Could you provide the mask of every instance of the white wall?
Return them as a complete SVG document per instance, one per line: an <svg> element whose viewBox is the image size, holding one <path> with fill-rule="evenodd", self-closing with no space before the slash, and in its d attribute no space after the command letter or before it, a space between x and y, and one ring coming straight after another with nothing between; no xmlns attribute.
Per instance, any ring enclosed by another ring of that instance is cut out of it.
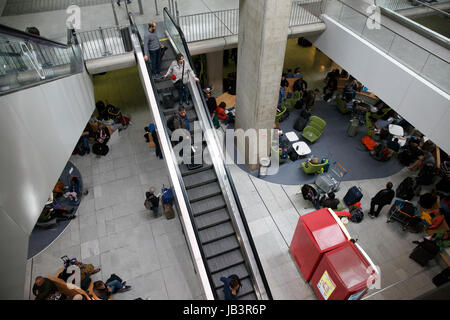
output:
<svg viewBox="0 0 450 320"><path fill-rule="evenodd" d="M338 64L349 72L409 122L423 133L446 152L450 154L450 96L377 48L324 14L323 18L327 28L324 32L314 39L311 39L316 46Z"/></svg>
<svg viewBox="0 0 450 320"><path fill-rule="evenodd" d="M0 97L2 115L0 119L0 177L0 232L1 236L0 241L0 273L6 275L0 283L0 299L23 299L23 294L26 259L28 247L28 238L50 193L64 168L84 128L95 108L93 86L89 76L86 72Z"/></svg>

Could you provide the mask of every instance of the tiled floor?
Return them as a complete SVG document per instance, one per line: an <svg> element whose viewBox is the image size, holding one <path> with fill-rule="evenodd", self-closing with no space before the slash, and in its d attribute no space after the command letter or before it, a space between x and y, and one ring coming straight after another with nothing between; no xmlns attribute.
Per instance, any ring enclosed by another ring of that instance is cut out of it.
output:
<svg viewBox="0 0 450 320"><path fill-rule="evenodd" d="M155 219L144 207L145 193L151 185L159 190L163 185L168 186L169 182L164 161L156 158L154 149L150 149L143 137L144 127L149 124L150 112L146 106L134 105L124 111L131 114L133 124L121 133L118 142L111 145L108 155L99 159L91 153L82 157L75 155L70 158L83 175L85 186L90 192L83 199L77 213L78 217L72 221L67 229L48 249L29 261L27 279L28 292L36 275L54 275L62 265L61 256L66 255L80 259L85 263L91 263L102 268L100 273L93 275L92 280L106 280L112 273L116 273L132 286L133 290L116 295L115 299L134 299L140 297L154 299L204 299L200 282L195 273L179 219L167 220L164 215Z"/></svg>
<svg viewBox="0 0 450 320"><path fill-rule="evenodd" d="M316 299L315 295L309 284L303 278L289 252L289 246L299 217L314 210L311 204L303 200L298 186L280 185L274 184L252 176L243 171L238 166L231 166L230 170L232 174L247 219L271 289L274 299ZM395 222L386 223L386 214L388 209L387 205L377 219L372 219L366 215L364 220L360 224L348 223L347 228L353 238L358 239L358 243L381 270L381 287L377 290L372 290L367 294L366 299L412 299L435 288L430 279L445 267L440 260L431 261L429 267L423 268L408 257L415 245L410 241L420 240L422 235L402 231L400 225ZM405 169L397 174L383 179L343 182L337 196L341 200L351 186L356 185L362 189L364 196L362 200L362 208L366 214L370 206L370 198L389 181L394 182L394 188L410 173Z"/></svg>

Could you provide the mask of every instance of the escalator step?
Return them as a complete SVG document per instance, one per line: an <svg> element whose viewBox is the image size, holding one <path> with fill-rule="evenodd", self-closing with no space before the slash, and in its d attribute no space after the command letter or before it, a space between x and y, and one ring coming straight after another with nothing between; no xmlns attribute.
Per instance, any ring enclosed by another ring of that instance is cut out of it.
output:
<svg viewBox="0 0 450 320"><path fill-rule="evenodd" d="M192 203L191 206L194 216L198 216L203 214L217 210L225 207L226 205L222 194L216 196L208 198L204 200Z"/></svg>
<svg viewBox="0 0 450 320"><path fill-rule="evenodd" d="M256 295L251 281L250 278L245 278L247 279L241 280L241 288L239 289L238 296L238 300L257 300L257 296ZM219 288L221 289L216 289L216 291L218 295L219 300L225 300L223 288Z"/></svg>
<svg viewBox="0 0 450 320"><path fill-rule="evenodd" d="M217 180L217 177L215 173L212 169L209 170L201 171L197 173L189 175L183 176L183 180L186 187L186 189L188 189L203 185L204 184L212 182Z"/></svg>
<svg viewBox="0 0 450 320"><path fill-rule="evenodd" d="M202 245L221 240L223 238L235 233L235 232L232 225L229 221L219 225L199 231L199 235Z"/></svg>
<svg viewBox="0 0 450 320"><path fill-rule="evenodd" d="M221 188L217 181L212 183L206 184L198 187L187 190L187 195L188 193L189 200L191 203L208 198L214 196L219 195L221 192Z"/></svg>
<svg viewBox="0 0 450 320"><path fill-rule="evenodd" d="M234 274L238 276L241 281L242 282L245 278L249 277L249 274L245 264L243 263L242 263L226 270L227 272L227 276ZM223 275L220 273L216 273L212 275L213 282L216 290L217 289L223 288L223 282L219 280Z"/></svg>
<svg viewBox="0 0 450 320"><path fill-rule="evenodd" d="M180 167L181 173L183 177L187 177L187 176L195 174L199 172L210 170L214 168L213 165L205 165L201 168L193 170L188 170L188 169L183 163Z"/></svg>
<svg viewBox="0 0 450 320"><path fill-rule="evenodd" d="M230 217L227 210L225 209L221 209L212 212L195 217L195 221L198 229L200 231L203 229L208 228L227 221L230 220Z"/></svg>
<svg viewBox="0 0 450 320"><path fill-rule="evenodd" d="M203 245L202 247L206 257L211 258L216 256L224 252L230 251L239 248L239 244L237 240L235 235L231 235L218 241Z"/></svg>
<svg viewBox="0 0 450 320"><path fill-rule="evenodd" d="M212 274L219 273L220 276L232 274L227 270L244 262L244 258L240 249L236 249L234 250L207 260L207 262L209 269Z"/></svg>

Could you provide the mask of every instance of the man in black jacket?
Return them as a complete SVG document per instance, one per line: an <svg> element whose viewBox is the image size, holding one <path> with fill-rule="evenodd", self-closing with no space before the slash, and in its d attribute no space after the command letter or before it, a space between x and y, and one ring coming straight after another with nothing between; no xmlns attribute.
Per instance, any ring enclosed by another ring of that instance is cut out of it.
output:
<svg viewBox="0 0 450 320"><path fill-rule="evenodd" d="M371 200L371 206L370 210L369 215L372 218L378 217L379 214L384 206L390 204L395 196L395 192L392 190L393 186L392 182L388 182L386 186L386 189L380 190ZM375 206L379 206L378 207L375 212Z"/></svg>

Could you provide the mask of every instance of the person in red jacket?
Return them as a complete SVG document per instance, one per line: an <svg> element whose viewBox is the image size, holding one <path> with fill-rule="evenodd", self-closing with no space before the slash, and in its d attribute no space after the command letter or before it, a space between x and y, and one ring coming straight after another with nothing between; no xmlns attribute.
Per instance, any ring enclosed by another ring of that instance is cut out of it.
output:
<svg viewBox="0 0 450 320"><path fill-rule="evenodd" d="M229 124L232 119L230 115L226 113L226 104L225 102L221 102L218 106L216 110L216 114L218 115L218 119L224 123L225 124Z"/></svg>

